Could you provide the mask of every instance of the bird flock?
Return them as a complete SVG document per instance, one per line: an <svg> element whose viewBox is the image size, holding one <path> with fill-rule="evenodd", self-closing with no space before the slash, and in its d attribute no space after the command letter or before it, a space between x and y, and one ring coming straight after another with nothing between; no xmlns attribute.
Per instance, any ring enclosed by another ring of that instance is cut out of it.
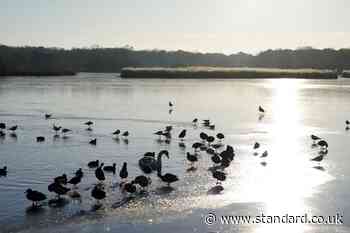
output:
<svg viewBox="0 0 350 233"><path fill-rule="evenodd" d="M211 135L200 131L198 140L192 144L191 149L185 153L188 164L187 172L193 172L198 169L196 165L203 156L200 156L203 152L209 155L212 163L208 170L210 175L215 181L215 185L208 192L208 194L220 194L224 189L223 183L226 179L228 174L226 170L234 160L236 155L234 148L230 145L224 144L225 135L222 133L218 133ZM119 174L120 181L118 185L122 193L128 198L132 198L139 194L145 194L153 179L158 179L165 184L165 187L172 191L172 184L180 180L176 174L168 173L163 173L163 168L162 161L164 156L170 160L170 154L168 150L162 150L158 152L145 152L138 162L140 173L132 178L129 175L127 162L123 162ZM72 198L80 198L79 189L78 185L83 181L84 175L83 168L79 168L74 172L74 176L70 178L65 174L53 178L51 183L48 186L48 191L55 194L55 198L50 200L48 204L56 204L62 200L62 196L67 195ZM91 195L96 201L96 206L102 206L101 201L109 195L105 190L106 184L105 184L107 172L115 177L117 169L117 164L105 165L101 160L93 160L86 164L87 168L93 170L97 181L91 189ZM319 155L309 160L314 162L320 163L328 153L328 143L323 139L315 135L311 135L312 146L320 148ZM43 206L39 203L47 199L47 195L42 192L29 188L25 191L27 200L32 201L32 207L37 208ZM173 126L170 125L153 133L158 136L158 141L164 141L169 143L173 137ZM72 130L54 124L52 128L54 132L54 137L68 137ZM0 137L5 137L7 129L13 137L18 126L7 127L5 123L0 123ZM186 141L187 130L183 128L177 136L180 147L186 148L185 139ZM122 132L118 129L111 133L114 139L118 139L122 137L127 140L129 135L129 131ZM215 124L208 119L202 120L202 127L213 130L215 129ZM258 157L261 146L260 142L255 142L252 147L253 155ZM259 157L262 159L261 165L266 167L267 163L265 160L268 156L268 150L263 150ZM87 131L92 131L94 122L88 121L84 123ZM4 177L8 175L8 170L5 165L0 171L0 176ZM259 105L258 109L259 119L267 112ZM198 118L194 118L191 122L193 126L197 128L200 122ZM38 136L35 141L40 142L45 141L45 136ZM97 137L88 142L92 145L97 145ZM45 119L50 119L53 114L45 114ZM169 101L169 108L172 109L175 105ZM350 122L346 120L346 130Z"/></svg>

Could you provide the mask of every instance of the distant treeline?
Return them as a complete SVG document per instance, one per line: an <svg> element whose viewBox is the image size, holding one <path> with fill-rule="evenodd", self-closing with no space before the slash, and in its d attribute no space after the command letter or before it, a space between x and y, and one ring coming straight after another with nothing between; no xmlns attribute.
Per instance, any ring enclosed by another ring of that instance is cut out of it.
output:
<svg viewBox="0 0 350 233"><path fill-rule="evenodd" d="M350 70L350 49L341 49L337 50L331 49L314 49L309 47L293 50L285 49L264 51L256 55L241 53L227 55L216 53L202 53L188 52L180 50L176 51L152 50L135 50L131 48L80 48L67 50L59 48L29 47L12 47L0 45L0 75L25 74L37 73L38 74L50 74L61 73L62 74L74 72L120 72L123 67L173 67L196 66L233 67L253 67L276 68L287 68L289 69L302 68Z"/></svg>

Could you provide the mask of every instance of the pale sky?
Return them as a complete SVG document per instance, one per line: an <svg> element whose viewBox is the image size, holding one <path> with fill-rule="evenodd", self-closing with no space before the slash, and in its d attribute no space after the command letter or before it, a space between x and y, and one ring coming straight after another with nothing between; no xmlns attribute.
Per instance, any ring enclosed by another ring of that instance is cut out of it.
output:
<svg viewBox="0 0 350 233"><path fill-rule="evenodd" d="M312 46L318 48L350 48L350 0L197 0L0 0L0 43L9 45L53 46L67 48L89 46L96 44L105 47L120 47L127 44L139 49L149 49L182 50L206 52L235 53L240 51L254 53L267 49L286 48L296 48L302 46Z"/></svg>

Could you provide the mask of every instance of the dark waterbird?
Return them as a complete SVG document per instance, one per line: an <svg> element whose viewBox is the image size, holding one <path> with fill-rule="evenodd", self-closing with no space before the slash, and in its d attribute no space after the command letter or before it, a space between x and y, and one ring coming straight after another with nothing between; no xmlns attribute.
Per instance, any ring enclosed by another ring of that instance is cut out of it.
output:
<svg viewBox="0 0 350 233"><path fill-rule="evenodd" d="M224 139L225 136L223 135L225 134L219 133L215 136L220 140L220 141Z"/></svg>
<svg viewBox="0 0 350 233"><path fill-rule="evenodd" d="M112 163L114 164L111 166L104 166L103 169L105 172L112 172L114 175L116 172L116 163Z"/></svg>
<svg viewBox="0 0 350 233"><path fill-rule="evenodd" d="M75 186L81 182L82 176L83 175L77 175L75 176L68 181L67 183L71 184Z"/></svg>
<svg viewBox="0 0 350 233"><path fill-rule="evenodd" d="M170 100L168 104L171 109L174 105Z"/></svg>
<svg viewBox="0 0 350 233"><path fill-rule="evenodd" d="M211 155L215 154L215 150L212 148L207 148L206 152Z"/></svg>
<svg viewBox="0 0 350 233"><path fill-rule="evenodd" d="M193 167L195 162L198 162L198 157L194 154L190 154L188 151L187 154L187 160L190 162L192 167Z"/></svg>
<svg viewBox="0 0 350 233"><path fill-rule="evenodd" d="M258 110L260 113L265 113L265 110L260 106L259 105Z"/></svg>
<svg viewBox="0 0 350 233"><path fill-rule="evenodd" d="M213 136L208 136L206 140L207 141L209 145L216 140L215 139Z"/></svg>
<svg viewBox="0 0 350 233"><path fill-rule="evenodd" d="M43 136L39 136L37 137L36 138L36 142L44 142L45 141L45 137Z"/></svg>
<svg viewBox="0 0 350 233"><path fill-rule="evenodd" d="M268 152L269 151L265 150L260 157L261 158L267 157L268 156Z"/></svg>
<svg viewBox="0 0 350 233"><path fill-rule="evenodd" d="M220 164L221 162L221 157L216 153L214 153L211 158L212 162L215 164Z"/></svg>
<svg viewBox="0 0 350 233"><path fill-rule="evenodd" d="M170 184L175 182L179 180L177 176L173 174L169 173L162 175L162 163L161 156L158 156L158 160L157 175L163 182L167 183L168 186L170 186ZM169 154L165 154L167 157L169 160Z"/></svg>
<svg viewBox="0 0 350 233"><path fill-rule="evenodd" d="M196 125L198 122L198 118L196 118L192 120L192 124Z"/></svg>
<svg viewBox="0 0 350 233"><path fill-rule="evenodd" d="M317 156L311 159L311 161L320 162L323 160L324 156L325 155L321 155Z"/></svg>
<svg viewBox="0 0 350 233"><path fill-rule="evenodd" d="M37 207L39 206L39 202L46 200L46 195L38 191L33 190L31 189L27 189L25 193L26 193L26 198L31 201L32 201L32 205L33 207Z"/></svg>
<svg viewBox="0 0 350 233"><path fill-rule="evenodd" d="M173 126L169 125L170 126L166 126L165 129L166 132L171 132L173 128Z"/></svg>
<svg viewBox="0 0 350 233"><path fill-rule="evenodd" d="M2 167L4 168L0 168L0 176L7 176L7 166Z"/></svg>
<svg viewBox="0 0 350 233"><path fill-rule="evenodd" d="M210 124L212 125L209 125L209 129L214 130L215 129L215 125L214 124Z"/></svg>
<svg viewBox="0 0 350 233"><path fill-rule="evenodd" d="M91 128L94 123L91 121L86 121L88 122L83 123L89 127L86 129L91 130Z"/></svg>
<svg viewBox="0 0 350 233"><path fill-rule="evenodd" d="M15 132L18 128L18 125L16 125L11 127L7 130L13 131L11 132Z"/></svg>
<svg viewBox="0 0 350 233"><path fill-rule="evenodd" d="M200 148L203 144L204 143L196 142L192 144L192 148L193 148L195 152L199 149L200 149Z"/></svg>
<svg viewBox="0 0 350 233"><path fill-rule="evenodd" d="M103 182L105 180L105 176L102 168L103 168L104 163L100 163L102 164L95 170L95 175L98 180Z"/></svg>
<svg viewBox="0 0 350 233"><path fill-rule="evenodd" d="M93 138L95 139L91 139L89 142L90 145L97 145L97 138Z"/></svg>
<svg viewBox="0 0 350 233"><path fill-rule="evenodd" d="M55 177L54 180L55 183L66 185L67 183L67 176L68 175L64 174L63 175Z"/></svg>
<svg viewBox="0 0 350 233"><path fill-rule="evenodd" d="M59 200L60 198L60 196L63 195L68 194L66 193L70 191L70 189L63 186L60 183L54 182L48 186L48 190L49 192L53 192L57 194L58 198Z"/></svg>
<svg viewBox="0 0 350 233"><path fill-rule="evenodd" d="M206 119L207 120L203 120L203 123L202 121L203 126L208 127L210 126L210 120Z"/></svg>
<svg viewBox="0 0 350 233"><path fill-rule="evenodd" d="M97 200L97 202L98 202L106 197L106 193L103 189L103 187L99 185L95 185L91 192L91 196Z"/></svg>
<svg viewBox="0 0 350 233"><path fill-rule="evenodd" d="M84 173L83 174L82 168L79 168L75 173L76 176L80 176L83 177Z"/></svg>
<svg viewBox="0 0 350 233"><path fill-rule="evenodd" d="M311 136L310 134L310 137L313 141L313 145L317 144L316 143L316 141L321 140L321 138L317 136L312 134Z"/></svg>
<svg viewBox="0 0 350 233"><path fill-rule="evenodd" d="M345 123L346 125L350 125L350 121L348 120L346 120Z"/></svg>
<svg viewBox="0 0 350 233"><path fill-rule="evenodd" d="M112 133L112 134L117 137L120 135L121 131L118 129L116 130Z"/></svg>
<svg viewBox="0 0 350 233"><path fill-rule="evenodd" d="M146 152L143 157L139 160L139 164L138 162L140 168L145 174L149 174L157 170L158 164L156 159L155 158L155 152ZM163 150L158 153L158 157L163 155L164 154L168 154L168 151L164 150Z"/></svg>
<svg viewBox="0 0 350 233"><path fill-rule="evenodd" d="M316 143L323 148L328 148L328 144L325 140L321 140Z"/></svg>
<svg viewBox="0 0 350 233"><path fill-rule="evenodd" d="M258 149L260 146L261 145L257 142L256 141L253 147L254 150Z"/></svg>
<svg viewBox="0 0 350 233"><path fill-rule="evenodd" d="M151 183L151 179L143 175L141 175L137 176L134 180L134 183L137 184L144 189L148 187Z"/></svg>
<svg viewBox="0 0 350 233"><path fill-rule="evenodd" d="M119 175L122 180L123 178L123 180L127 178L128 176L127 164L128 163L124 162L121 170L120 171Z"/></svg>
<svg viewBox="0 0 350 233"><path fill-rule="evenodd" d="M52 116L52 114L45 114L45 119L50 119Z"/></svg>
<svg viewBox="0 0 350 233"><path fill-rule="evenodd" d="M131 194L135 193L137 189L135 185L135 182L133 181L131 182L130 182L123 184L122 189L123 192L126 192Z"/></svg>
<svg viewBox="0 0 350 233"><path fill-rule="evenodd" d="M99 160L94 160L96 161L91 161L88 163L88 167L91 168L95 168L99 166Z"/></svg>
<svg viewBox="0 0 350 233"><path fill-rule="evenodd" d="M213 177L214 178L218 181L217 182L216 184L220 184L221 182L226 180L226 174L224 172L218 171L217 170L212 173Z"/></svg>
<svg viewBox="0 0 350 233"><path fill-rule="evenodd" d="M202 140L205 141L207 140L208 136L206 133L202 132L201 131L200 135L199 135Z"/></svg>
<svg viewBox="0 0 350 233"><path fill-rule="evenodd" d="M67 134L67 133L73 131L67 128L64 128L61 130L64 135Z"/></svg>
<svg viewBox="0 0 350 233"><path fill-rule="evenodd" d="M60 126L56 126L54 123L53 127L53 131L54 130L56 135L57 135L59 131L60 131L62 127Z"/></svg>
<svg viewBox="0 0 350 233"><path fill-rule="evenodd" d="M0 123L0 131L3 130L7 129L6 128L6 124L4 123Z"/></svg>
<svg viewBox="0 0 350 233"><path fill-rule="evenodd" d="M178 136L180 140L184 140L184 139L186 135L186 129L182 130Z"/></svg>
<svg viewBox="0 0 350 233"><path fill-rule="evenodd" d="M123 132L122 136L126 138L129 136L129 132L128 131L124 131L126 132Z"/></svg>

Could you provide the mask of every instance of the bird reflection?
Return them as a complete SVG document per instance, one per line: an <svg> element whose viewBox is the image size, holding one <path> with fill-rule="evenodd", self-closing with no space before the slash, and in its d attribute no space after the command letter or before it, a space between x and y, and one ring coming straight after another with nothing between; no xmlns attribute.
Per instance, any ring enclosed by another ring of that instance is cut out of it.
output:
<svg viewBox="0 0 350 233"><path fill-rule="evenodd" d="M258 120L260 121L266 116L264 114L259 114Z"/></svg>
<svg viewBox="0 0 350 233"><path fill-rule="evenodd" d="M53 198L55 199L50 199L48 202L48 204L50 207L61 208L67 205L68 203L69 205L69 200L68 200L64 198Z"/></svg>
<svg viewBox="0 0 350 233"><path fill-rule="evenodd" d="M123 140L124 144L129 144L129 139L125 138Z"/></svg>
<svg viewBox="0 0 350 233"><path fill-rule="evenodd" d="M186 172L193 172L197 171L197 168L193 166L189 167L191 168L186 169Z"/></svg>
<svg viewBox="0 0 350 233"><path fill-rule="evenodd" d="M174 188L170 186L162 186L164 187L160 187L155 190L155 193L158 195L165 195L170 193L175 190L174 189Z"/></svg>
<svg viewBox="0 0 350 233"><path fill-rule="evenodd" d="M322 166L314 166L313 168L324 172L325 171L327 170Z"/></svg>
<svg viewBox="0 0 350 233"><path fill-rule="evenodd" d="M173 110L174 109L169 109L168 113L171 114L172 114Z"/></svg>
<svg viewBox="0 0 350 233"><path fill-rule="evenodd" d="M224 189L222 185L217 185L208 190L207 194L210 195L216 195L221 193Z"/></svg>

